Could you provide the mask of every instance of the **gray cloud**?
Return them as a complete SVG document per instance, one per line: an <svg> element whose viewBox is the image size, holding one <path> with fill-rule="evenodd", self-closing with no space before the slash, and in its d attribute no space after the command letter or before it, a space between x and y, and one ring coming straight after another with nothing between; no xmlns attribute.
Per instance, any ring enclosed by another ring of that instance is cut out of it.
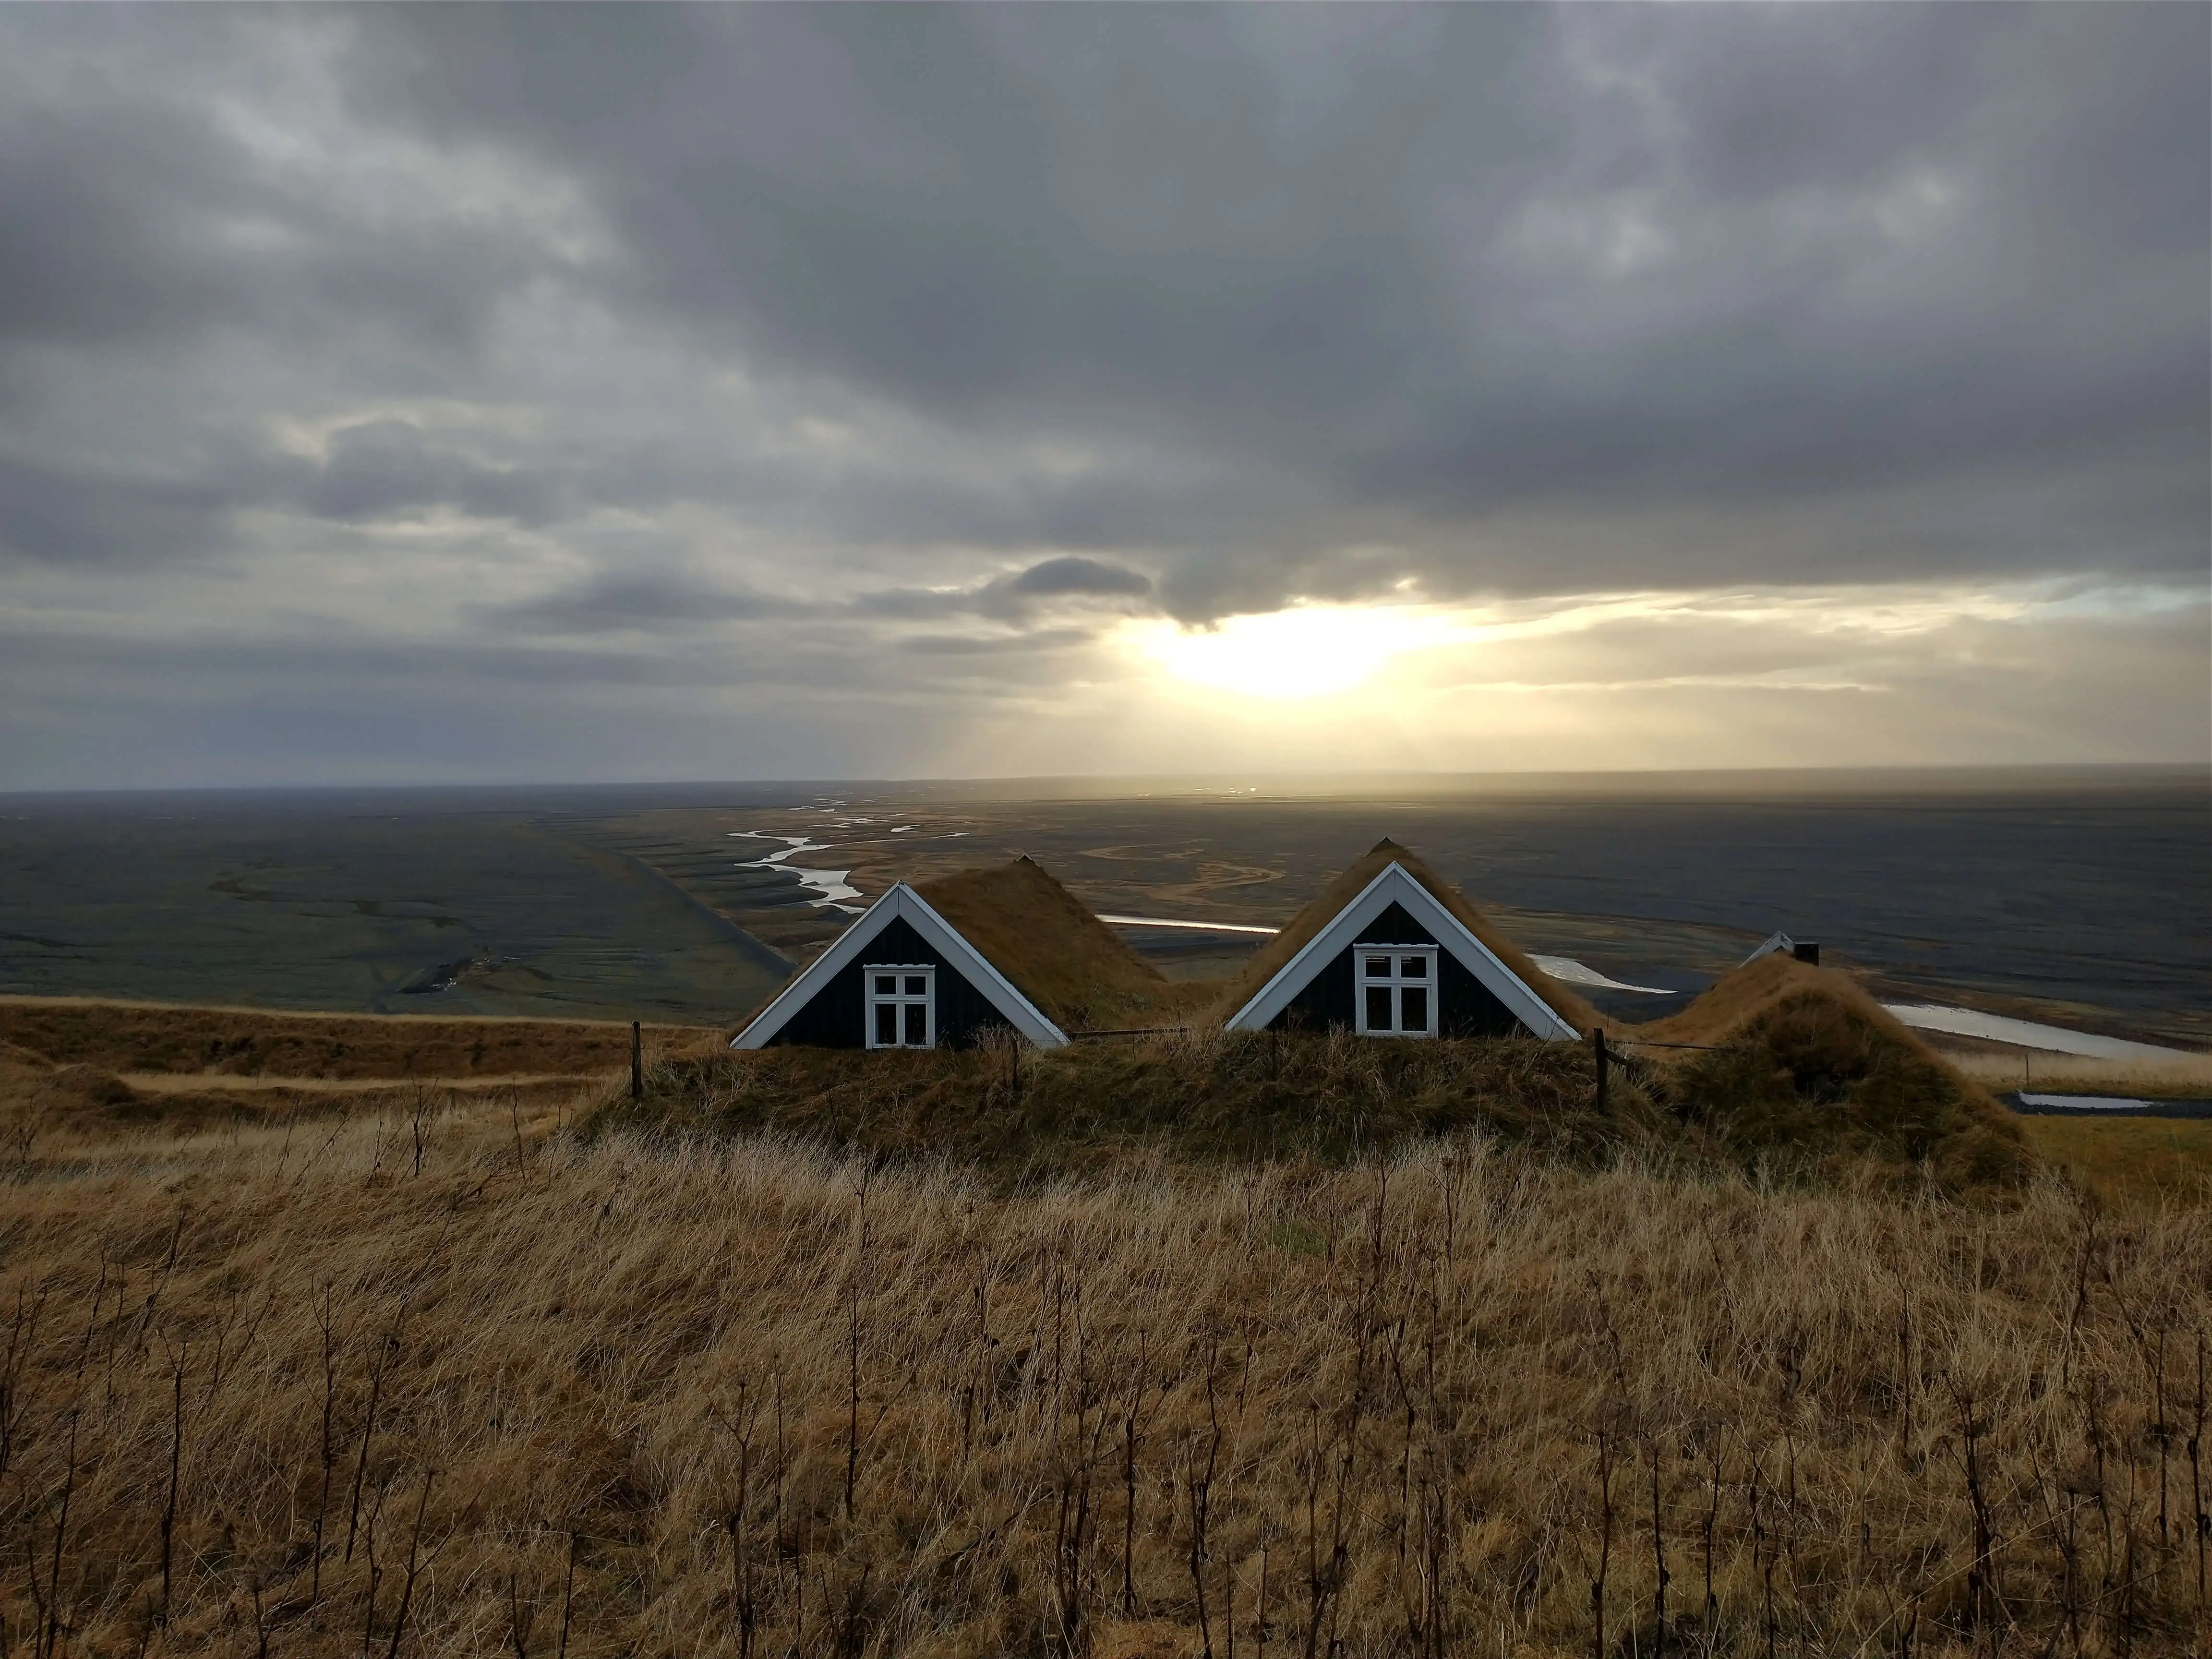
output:
<svg viewBox="0 0 2212 1659"><path fill-rule="evenodd" d="M295 611L381 599L387 628L426 607L534 639L768 627L749 651L791 653L795 684L891 675L890 657L1053 655L1132 615L1203 622L1301 599L1473 598L1736 584L2202 579L2212 533L2212 12L2127 3L2087 7L1437 8L18 9L0 13L0 565L53 605L143 629L250 588Z"/></svg>
<svg viewBox="0 0 2212 1659"><path fill-rule="evenodd" d="M152 350L210 331L234 330L291 346L328 343L333 330L372 325L412 374L431 369L440 357L457 368L502 295L562 264L539 239L489 204L427 195L412 204L328 187L348 161L258 129L240 112L283 118L313 99L306 85L271 108L252 108L272 79L301 76L306 21L215 8L196 19L132 7L108 17L55 10L14 16L6 27L10 70L0 72L0 343L79 348L119 344Z"/></svg>
<svg viewBox="0 0 2212 1659"><path fill-rule="evenodd" d="M228 515L237 497L220 478L173 479L108 475L92 470L47 465L0 453L0 551L32 562L70 564L110 565L202 553L221 544Z"/></svg>
<svg viewBox="0 0 2212 1659"><path fill-rule="evenodd" d="M623 291L707 336L988 428L1164 432L1249 467L1239 540L1304 540L1266 507L1276 467L1326 478L1342 515L1455 525L1528 505L1784 500L1977 471L1970 489L2002 511L1989 469L2070 472L2087 491L2115 465L2161 465L2191 516L2109 558L2176 569L2203 529L2207 287L2206 18L2195 11L2126 7L2094 21L2068 11L1908 9L1636 15L1487 10L1298 20L1219 10L1037 17L977 9L892 21L879 14L660 14L622 52L635 72L603 76L525 15L445 13L364 52L406 68L368 83L447 130L495 136L585 179L627 234ZM2008 562L2043 568L2073 555L2015 536ZM1152 538L1109 514L1084 545Z"/></svg>
<svg viewBox="0 0 2212 1659"><path fill-rule="evenodd" d="M678 572L612 573L521 605L487 607L478 614L494 626L530 633L573 635L718 625L736 620L803 615L806 608L754 594L734 592Z"/></svg>
<svg viewBox="0 0 2212 1659"><path fill-rule="evenodd" d="M1033 565L1007 583L1008 592L1022 596L1141 596L1152 592L1151 579L1126 568L1079 556L1061 556Z"/></svg>
<svg viewBox="0 0 2212 1659"><path fill-rule="evenodd" d="M521 604L483 607L477 612L488 623L522 634L579 635L712 629L738 622L774 621L834 625L855 620L912 622L982 618L1002 623L1026 624L1043 605L1106 606L1124 613L1152 592L1151 579L1127 567L1066 555L969 586L933 589L880 589L845 599L795 600L733 587L685 569L662 569L611 572ZM934 636L904 642L908 647L944 653L1003 651L1042 641L1058 643L1093 637L1096 630L1064 623L1051 628L1026 628L1018 635Z"/></svg>
<svg viewBox="0 0 2212 1659"><path fill-rule="evenodd" d="M417 428L385 419L345 428L331 435L329 459L302 491L301 505L319 516L355 522L405 514L442 505L474 516L544 523L556 517L560 489L552 478L520 469L488 467L428 444Z"/></svg>

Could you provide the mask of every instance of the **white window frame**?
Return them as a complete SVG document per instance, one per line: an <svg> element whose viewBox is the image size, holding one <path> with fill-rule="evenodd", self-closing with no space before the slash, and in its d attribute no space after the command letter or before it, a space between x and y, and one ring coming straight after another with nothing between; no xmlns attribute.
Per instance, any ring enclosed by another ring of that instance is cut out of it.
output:
<svg viewBox="0 0 2212 1659"><path fill-rule="evenodd" d="M934 964L864 964L864 1042L868 1049L890 1048L935 1048L938 1036L934 990ZM903 1041L906 1024L903 1009L918 1004L925 1008L927 1041L919 1046ZM891 1043L880 1042L877 1035L877 1010L886 1005L901 1009L896 1024L902 1039ZM897 976L899 989L888 994L877 990L875 975L888 975ZM905 978L919 975L924 977L924 990L918 995L903 989Z"/></svg>
<svg viewBox="0 0 2212 1659"><path fill-rule="evenodd" d="M1435 945L1399 945L1372 943L1352 945L1356 1033L1381 1037L1433 1037L1437 1035L1440 1010L1437 980L1440 949ZM1402 992L1411 985L1426 990L1426 1027L1418 1030L1398 1029L1402 1026ZM1368 989L1384 986L1390 989L1393 1030L1370 1030L1368 1020ZM1368 972L1368 957L1388 954L1390 967L1388 977L1370 977ZM1403 958L1417 956L1425 959L1426 978L1403 974Z"/></svg>

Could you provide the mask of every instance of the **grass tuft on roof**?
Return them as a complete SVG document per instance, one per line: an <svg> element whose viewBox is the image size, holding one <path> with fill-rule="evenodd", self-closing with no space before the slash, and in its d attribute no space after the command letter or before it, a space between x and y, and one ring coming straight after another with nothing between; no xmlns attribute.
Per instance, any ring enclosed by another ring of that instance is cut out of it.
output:
<svg viewBox="0 0 2212 1659"><path fill-rule="evenodd" d="M1206 1014L1210 1024L1224 1024L1245 1005L1297 954L1392 863L1396 862L1576 1030L1588 1033L1600 1018L1583 999L1540 971L1520 948L1501 933L1476 904L1407 848L1386 837L1336 878L1231 979Z"/></svg>
<svg viewBox="0 0 2212 1659"><path fill-rule="evenodd" d="M958 871L916 884L915 890L1064 1031L1158 1024L1174 1006L1178 989L1060 883L1026 855L1001 866Z"/></svg>

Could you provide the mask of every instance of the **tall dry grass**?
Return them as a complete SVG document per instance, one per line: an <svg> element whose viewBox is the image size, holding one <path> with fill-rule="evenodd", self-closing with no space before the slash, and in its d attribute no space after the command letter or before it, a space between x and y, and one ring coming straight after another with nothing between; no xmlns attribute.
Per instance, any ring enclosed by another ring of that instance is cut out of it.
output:
<svg viewBox="0 0 2212 1659"><path fill-rule="evenodd" d="M321 1654L1243 1654L2202 1652L2205 1629L2204 1345L2212 1320L2212 1227L2201 1210L2102 1218L2048 1183L2005 1209L1759 1187L1627 1166L1581 1172L1461 1139L1361 1168L1260 1164L1196 1176L1164 1165L1006 1194L947 1166L880 1170L774 1140L575 1142L557 1113L473 1110L431 1121L422 1145L386 1119L121 1140L20 1163L0 1189L0 1650Z"/></svg>

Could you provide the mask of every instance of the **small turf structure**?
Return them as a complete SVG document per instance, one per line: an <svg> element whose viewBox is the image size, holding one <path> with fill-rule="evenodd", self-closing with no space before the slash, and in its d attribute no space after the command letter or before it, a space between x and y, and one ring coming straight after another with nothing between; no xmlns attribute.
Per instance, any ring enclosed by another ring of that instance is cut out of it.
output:
<svg viewBox="0 0 2212 1659"><path fill-rule="evenodd" d="M1848 975L1771 951L1729 973L1674 1017L1640 1027L1604 1016L1542 970L1469 899L1402 846L1384 839L1333 881L1225 987L1171 983L1032 860L956 872L910 889L1062 1036L1030 1055L1017 1028L982 1025L945 1041L959 1053L840 1054L802 1042L770 1054L672 1055L636 1101L608 1101L593 1124L719 1134L766 1130L896 1156L964 1156L1006 1172L1066 1171L1119 1163L1132 1153L1212 1159L1360 1158L1423 1136L1471 1131L1583 1159L1635 1150L1791 1177L1892 1186L1928 1181L1946 1192L2016 1189L2040 1163L2011 1115L1885 1011ZM1317 941L1333 960L1340 919L1384 877L1430 926L1464 927L1531 999L1535 1024L1443 1042L1370 1042L1345 1024L1255 1019L1255 999ZM1531 1038L1603 1033L1621 1060L1602 1094L1591 1045ZM1066 1044L1065 1036L1111 1032L1136 1041Z"/></svg>
<svg viewBox="0 0 2212 1659"><path fill-rule="evenodd" d="M1773 951L1724 975L1679 1014L1645 1026L1612 1028L1632 1052L1656 1061L1648 1075L1655 1095L1674 1105L1682 1117L1726 1146L1749 1153L1765 1148L1878 1179L1924 1169L1947 1189L2016 1185L2037 1162L2017 1122L1985 1090L1958 1072L1846 975Z"/></svg>
<svg viewBox="0 0 2212 1659"><path fill-rule="evenodd" d="M1222 988L1206 1013L1210 1024L1224 1024L1235 1017L1393 864L1400 867L1548 1008L1577 1033L1593 1030L1601 1018L1586 1000L1544 973L1471 899L1407 848L1386 837L1339 875Z"/></svg>
<svg viewBox="0 0 2212 1659"><path fill-rule="evenodd" d="M1178 1003L1178 990L1031 860L1024 855L1000 866L955 872L918 886L897 882L745 1023L731 1046L743 1049L798 1044L831 1048L969 1048L1002 1030L1041 1048L1062 1048L1073 1030L1119 1024L1163 1024Z"/></svg>

